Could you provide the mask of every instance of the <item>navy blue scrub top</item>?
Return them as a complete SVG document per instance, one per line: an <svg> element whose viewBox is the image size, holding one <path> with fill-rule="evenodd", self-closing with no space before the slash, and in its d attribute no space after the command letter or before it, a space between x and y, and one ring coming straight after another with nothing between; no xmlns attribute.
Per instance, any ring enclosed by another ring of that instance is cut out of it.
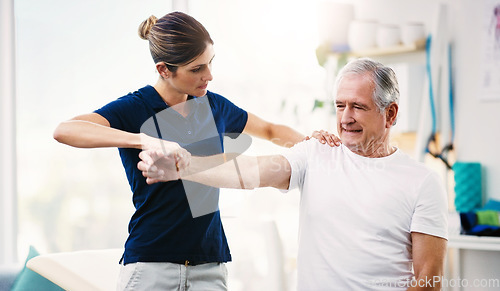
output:
<svg viewBox="0 0 500 291"><path fill-rule="evenodd" d="M125 244L125 251L122 259L124 264L139 262L174 262L187 260L194 261L223 262L232 261L218 208L218 197L219 189L187 181L179 180L148 185L138 167L140 149L119 148L120 155L133 195L133 203L136 209L129 223L129 235ZM194 155L211 155L223 152L223 137L225 133L242 133L248 118L247 112L238 107L222 96L209 91L202 97L189 97L190 111L186 118L169 108L152 86L147 86L115 100L95 111L109 121L111 127L133 133L143 133L179 143Z"/></svg>

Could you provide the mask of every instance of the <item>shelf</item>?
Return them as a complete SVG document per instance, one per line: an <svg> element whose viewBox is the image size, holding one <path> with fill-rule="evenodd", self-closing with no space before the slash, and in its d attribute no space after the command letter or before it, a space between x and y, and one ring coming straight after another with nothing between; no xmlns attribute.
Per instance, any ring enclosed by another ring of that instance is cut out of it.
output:
<svg viewBox="0 0 500 291"><path fill-rule="evenodd" d="M373 48L364 50L347 52L347 56L352 57L373 57L390 56L394 56L399 54L403 54L419 52L423 52L425 49L426 42L424 38L423 40L416 42L411 45L401 45L392 47L382 48Z"/></svg>
<svg viewBox="0 0 500 291"><path fill-rule="evenodd" d="M499 251L500 251L500 237L475 236L469 235L452 235L449 237L448 246L450 248L464 249L473 250Z"/></svg>
<svg viewBox="0 0 500 291"><path fill-rule="evenodd" d="M322 49L318 48L317 52L318 62L323 65L327 59L333 59L341 62L336 64L342 66L351 58L367 57L386 64L395 63L410 63L425 64L425 52L426 40L424 39L418 41L411 45L400 45L392 47L382 48L374 48L356 51L338 52L329 51L325 53Z"/></svg>

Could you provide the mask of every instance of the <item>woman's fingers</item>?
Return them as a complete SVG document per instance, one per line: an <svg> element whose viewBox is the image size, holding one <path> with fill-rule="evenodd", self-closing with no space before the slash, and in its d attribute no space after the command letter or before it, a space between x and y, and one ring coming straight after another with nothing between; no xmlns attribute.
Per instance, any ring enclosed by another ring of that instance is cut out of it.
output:
<svg viewBox="0 0 500 291"><path fill-rule="evenodd" d="M329 131L322 130L318 130L320 131L315 131L312 133L312 137L316 138L318 141L324 144L327 143L331 146L338 146L342 143L341 142L340 138L335 135L328 132Z"/></svg>

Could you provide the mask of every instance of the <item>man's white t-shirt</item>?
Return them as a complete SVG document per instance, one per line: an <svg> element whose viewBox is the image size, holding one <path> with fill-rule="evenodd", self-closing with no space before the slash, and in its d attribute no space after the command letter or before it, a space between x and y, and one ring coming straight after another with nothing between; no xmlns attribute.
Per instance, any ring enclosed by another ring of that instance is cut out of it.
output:
<svg viewBox="0 0 500 291"><path fill-rule="evenodd" d="M392 155L381 158L369 158L358 155L349 150L346 146L332 147L320 143L314 139L297 144L283 154L291 165L292 170L289 190L298 187L301 191L299 231L298 272L298 290L406 290L413 276L412 269L412 253L411 232L423 233L447 239L447 202L446 193L437 175L422 164L415 161L398 149Z"/></svg>

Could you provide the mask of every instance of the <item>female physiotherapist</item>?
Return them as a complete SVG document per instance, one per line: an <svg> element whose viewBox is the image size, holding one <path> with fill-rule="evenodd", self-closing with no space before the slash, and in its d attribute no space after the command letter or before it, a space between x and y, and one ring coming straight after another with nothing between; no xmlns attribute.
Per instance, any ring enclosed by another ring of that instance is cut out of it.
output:
<svg viewBox="0 0 500 291"><path fill-rule="evenodd" d="M172 12L159 19L152 16L139 26L139 36L149 41L150 51L160 77L154 86L146 86L113 101L92 113L81 115L60 124L54 132L54 138L61 143L80 148L117 147L132 191L135 210L129 224L129 232L121 262L122 266L117 290L226 290L227 271L224 263L230 261L231 257L217 206L210 214L193 215L182 180L148 185L137 167L138 155L141 150L162 147L167 150L177 150L179 144L195 152L201 150L205 154L214 154L221 150L222 136L226 133L244 133L271 141L279 145L289 147L303 140L304 136L288 126L273 124L241 109L222 96L207 90L208 83L213 79L211 68L214 55L213 41L204 26L188 14L178 12ZM142 128L147 122L163 128L156 128L159 134L145 134ZM218 193L218 189L201 186L198 190L202 196L208 192ZM215 129L216 139L199 139ZM165 118L160 115L168 109L170 114ZM190 136L195 138L188 142Z"/></svg>

